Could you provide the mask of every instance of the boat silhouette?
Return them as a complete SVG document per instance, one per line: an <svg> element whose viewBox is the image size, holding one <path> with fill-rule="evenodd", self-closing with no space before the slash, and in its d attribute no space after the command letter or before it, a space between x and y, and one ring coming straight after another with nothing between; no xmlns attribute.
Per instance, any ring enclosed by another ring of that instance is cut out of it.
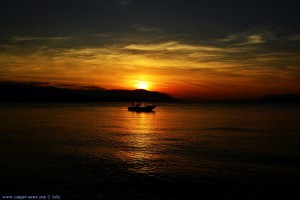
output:
<svg viewBox="0 0 300 200"><path fill-rule="evenodd" d="M133 102L131 106L128 107L129 112L130 111L143 112L152 112L153 110L156 106L157 105L146 104L142 105L141 103L136 104Z"/></svg>

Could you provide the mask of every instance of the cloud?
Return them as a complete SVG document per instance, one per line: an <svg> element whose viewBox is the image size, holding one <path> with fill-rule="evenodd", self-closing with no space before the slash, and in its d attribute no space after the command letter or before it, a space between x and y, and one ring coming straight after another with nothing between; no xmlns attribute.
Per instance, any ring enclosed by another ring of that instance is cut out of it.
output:
<svg viewBox="0 0 300 200"><path fill-rule="evenodd" d="M294 35L287 36L286 39L290 41L300 41L300 34L292 34Z"/></svg>
<svg viewBox="0 0 300 200"><path fill-rule="evenodd" d="M54 37L43 37L27 36L16 36L12 37L12 40L15 42L29 41L44 40L69 40L74 38L71 37L62 37L58 36Z"/></svg>
<svg viewBox="0 0 300 200"><path fill-rule="evenodd" d="M249 35L247 38L247 42L246 43L250 44L254 44L266 42L262 39L264 38L260 35L256 34L254 35Z"/></svg>
<svg viewBox="0 0 300 200"><path fill-rule="evenodd" d="M132 26L138 31L143 32L161 32L163 31L158 28L149 26L139 25L141 24L136 24Z"/></svg>
<svg viewBox="0 0 300 200"><path fill-rule="evenodd" d="M92 36L104 38L109 38L113 36L109 33L98 33L96 34L92 34Z"/></svg>
<svg viewBox="0 0 300 200"><path fill-rule="evenodd" d="M198 45L196 45L180 43L177 41L170 41L166 42L157 44L131 44L124 47L126 49L132 50L149 51L227 51L230 49L226 49L212 46Z"/></svg>
<svg viewBox="0 0 300 200"><path fill-rule="evenodd" d="M229 35L225 38L221 39L222 42L225 42L237 45L257 44L264 43L271 40L275 40L274 35L271 31L265 30L261 31L249 31L237 33Z"/></svg>

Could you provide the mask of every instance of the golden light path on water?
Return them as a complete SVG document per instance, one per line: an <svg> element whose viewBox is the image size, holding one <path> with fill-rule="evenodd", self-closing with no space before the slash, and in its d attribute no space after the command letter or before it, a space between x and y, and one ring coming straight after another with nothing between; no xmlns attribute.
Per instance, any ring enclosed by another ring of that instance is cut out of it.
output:
<svg viewBox="0 0 300 200"><path fill-rule="evenodd" d="M131 117L131 121L126 121L126 124L122 124L128 133L127 136L122 137L121 142L129 148L124 149L116 150L116 156L117 156L128 164L133 166L132 170L139 173L149 173L157 171L153 165L153 161L158 160L162 158L162 156L158 154L159 148L157 148L160 143L158 139L158 135L155 133L153 121L152 121L155 116L155 112L151 113L144 113L130 112Z"/></svg>

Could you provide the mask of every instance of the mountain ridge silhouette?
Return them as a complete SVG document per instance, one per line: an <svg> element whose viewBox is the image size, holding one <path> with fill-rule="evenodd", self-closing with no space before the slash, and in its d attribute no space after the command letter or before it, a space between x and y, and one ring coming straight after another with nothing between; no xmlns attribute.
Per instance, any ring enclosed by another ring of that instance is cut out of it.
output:
<svg viewBox="0 0 300 200"><path fill-rule="evenodd" d="M78 89L66 88L61 88L53 86L43 86L34 84L26 83L0 82L0 102L86 102L124 102L141 101L154 102L175 101L175 99L169 95L165 93L154 91L149 91L141 89L131 90L108 90L103 88L93 87L83 87Z"/></svg>

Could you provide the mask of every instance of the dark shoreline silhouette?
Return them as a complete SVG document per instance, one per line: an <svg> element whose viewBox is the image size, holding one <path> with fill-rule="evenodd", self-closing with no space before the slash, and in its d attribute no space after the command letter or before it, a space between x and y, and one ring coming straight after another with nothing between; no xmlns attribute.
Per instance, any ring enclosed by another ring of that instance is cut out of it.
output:
<svg viewBox="0 0 300 200"><path fill-rule="evenodd" d="M26 83L10 82L0 82L0 102L134 102L132 101L139 102L173 102L218 103L234 103L267 104L300 104L300 94L295 94L267 95L259 98L239 99L202 100L200 99L176 99L165 93L140 89L132 90L107 90L100 87L83 87L78 89L62 88L59 87Z"/></svg>
<svg viewBox="0 0 300 200"><path fill-rule="evenodd" d="M275 95L271 94L256 98L236 99L213 99L209 100L205 99L181 99L181 101L183 101L193 103L219 103L232 104L236 103L245 104L300 104L300 94L289 93L287 94L279 94Z"/></svg>
<svg viewBox="0 0 300 200"><path fill-rule="evenodd" d="M60 88L52 86L44 86L28 84L24 83L2 82L0 85L0 102L125 102L140 101L163 102L171 102L176 100L167 94L159 92L153 91L149 91L141 89L133 90L108 90L101 88L88 88L84 87L81 89Z"/></svg>

